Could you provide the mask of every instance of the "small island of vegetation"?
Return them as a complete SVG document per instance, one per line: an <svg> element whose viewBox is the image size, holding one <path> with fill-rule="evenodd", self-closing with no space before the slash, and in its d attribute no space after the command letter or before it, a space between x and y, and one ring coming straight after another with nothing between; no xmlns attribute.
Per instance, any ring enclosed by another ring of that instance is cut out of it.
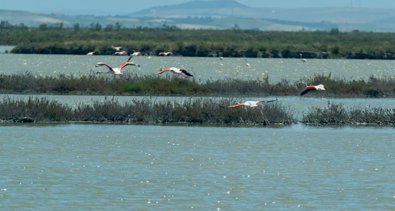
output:
<svg viewBox="0 0 395 211"><path fill-rule="evenodd" d="M0 24L0 45L16 45L10 53L39 54L86 54L91 51L99 55L111 55L115 53L112 45L123 46L128 53L139 51L146 55L157 55L161 52L168 51L178 56L219 57L248 57L271 58L336 58L359 59L395 59L395 37L393 33L381 33L356 31L350 32L342 32L337 29L333 29L329 31L300 31L294 32L276 31L244 30L236 28L224 30L193 29L188 30L166 25L162 28L146 28L142 27L132 28L124 28L119 24L103 26L98 23L93 23L87 28L83 28L76 24L71 28L64 27L62 23L51 25L43 24L36 28L27 27L23 25L13 25L3 20Z"/></svg>

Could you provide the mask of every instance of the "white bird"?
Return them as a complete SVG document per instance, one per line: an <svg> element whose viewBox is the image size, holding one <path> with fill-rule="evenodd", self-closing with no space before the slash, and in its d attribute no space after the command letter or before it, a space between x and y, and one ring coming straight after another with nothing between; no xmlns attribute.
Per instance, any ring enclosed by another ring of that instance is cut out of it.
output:
<svg viewBox="0 0 395 211"><path fill-rule="evenodd" d="M90 52L89 52L85 55L90 56L95 55L96 52L94 51Z"/></svg>
<svg viewBox="0 0 395 211"><path fill-rule="evenodd" d="M170 56L174 54L171 52L161 52L157 55L160 56Z"/></svg>
<svg viewBox="0 0 395 211"><path fill-rule="evenodd" d="M249 64L246 58L245 60L245 65L246 67L250 67L251 66L250 63Z"/></svg>
<svg viewBox="0 0 395 211"><path fill-rule="evenodd" d="M121 51L122 47L120 46L112 46L112 48L116 51Z"/></svg>
<svg viewBox="0 0 395 211"><path fill-rule="evenodd" d="M259 103L267 103L277 101L277 99L273 100L261 100L249 101L241 102L233 105L227 106L231 108L243 106L253 107L257 107Z"/></svg>
<svg viewBox="0 0 395 211"><path fill-rule="evenodd" d="M300 94L301 96L311 91L320 90L325 90L325 88L323 84L318 84L320 85L309 85L307 86L302 90Z"/></svg>
<svg viewBox="0 0 395 211"><path fill-rule="evenodd" d="M121 71L123 68L129 65L140 67L141 66L130 61L133 56L129 56L129 58L124 62L115 67L112 67L106 63L102 62L98 62L95 66L97 67L101 66L105 66L110 70L107 72L96 72L99 73L112 73L116 75L118 75L123 78L130 79L126 77Z"/></svg>
<svg viewBox="0 0 395 211"><path fill-rule="evenodd" d="M130 55L135 56L140 56L143 54L139 51L135 51Z"/></svg>
<svg viewBox="0 0 395 211"><path fill-rule="evenodd" d="M129 54L125 51L117 51L113 54L116 55L127 55Z"/></svg>
<svg viewBox="0 0 395 211"><path fill-rule="evenodd" d="M192 74L188 72L184 69L173 67L168 67L170 68L166 68L159 70L161 71L156 74L161 74L165 72L170 71L176 74L181 75L185 77L193 77L193 75Z"/></svg>

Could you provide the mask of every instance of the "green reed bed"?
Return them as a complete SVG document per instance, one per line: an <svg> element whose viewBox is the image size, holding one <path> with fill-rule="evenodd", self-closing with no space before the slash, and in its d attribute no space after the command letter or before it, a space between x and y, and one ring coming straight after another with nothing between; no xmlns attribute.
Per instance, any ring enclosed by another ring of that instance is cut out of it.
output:
<svg viewBox="0 0 395 211"><path fill-rule="evenodd" d="M338 126L351 125L365 125L388 126L395 126L395 109L373 108L367 107L362 109L358 108L347 108L340 104L330 104L325 108L315 108L310 112L303 116L302 123L309 125L325 126L326 125Z"/></svg>
<svg viewBox="0 0 395 211"><path fill-rule="evenodd" d="M0 101L0 122L6 123L15 122L34 122L38 123L75 122L100 123L135 124L180 124L203 125L238 126L268 126L291 125L297 123L294 117L296 114L278 103L267 103L255 108L244 107L230 108L228 106L238 101L232 99L224 99L220 100L210 99L190 99L183 102L164 101L158 102L147 100L135 100L125 103L121 103L116 100L106 100L103 102L97 102L87 105L82 104L72 108L55 101L51 101L45 98L37 98L31 97L26 100L17 100L7 97ZM395 126L395 109L373 108L368 107L364 108L347 108L340 104L330 104L324 108L313 108L311 111L304 115L300 123L307 125L318 126L342 126L363 125L386 126Z"/></svg>
<svg viewBox="0 0 395 211"><path fill-rule="evenodd" d="M228 100L191 99L181 103L169 101L167 102L155 102L147 100L136 100L126 103L120 103L115 100L109 100L102 102L95 102L91 105L80 105L75 108L71 108L63 105L55 101L50 101L45 98L30 98L26 101L22 100L13 100L9 98L5 98L0 104L0 118L5 122L68 122L73 121L136 124L176 124L181 123L211 125L243 125L260 126L289 125L296 122L291 114L281 105L276 103L264 105L258 108L227 108L236 101Z"/></svg>
<svg viewBox="0 0 395 211"><path fill-rule="evenodd" d="M32 97L27 100L15 100L6 96L0 103L0 119L7 122L31 122L35 121L40 122L55 122L66 121L71 120L74 113L72 109L55 101L50 101L44 98L32 98Z"/></svg>
<svg viewBox="0 0 395 211"><path fill-rule="evenodd" d="M177 95L192 96L283 96L296 96L305 85L316 84L323 83L327 90L323 92L309 93L310 96L343 97L395 97L395 79L389 78L379 79L371 76L368 80L353 80L337 79L330 76L332 75L317 75L311 78L302 78L293 83L286 80L282 80L276 83L270 83L268 78L257 80L242 80L238 79L216 80L198 82L194 79L188 79L177 77L143 76L130 76L130 80L125 80L119 77L91 75L80 76L78 77L71 75L47 76L37 76L30 73L24 74L10 75L0 74L0 92L5 93L31 93L64 94L99 95L166 95L173 96Z"/></svg>

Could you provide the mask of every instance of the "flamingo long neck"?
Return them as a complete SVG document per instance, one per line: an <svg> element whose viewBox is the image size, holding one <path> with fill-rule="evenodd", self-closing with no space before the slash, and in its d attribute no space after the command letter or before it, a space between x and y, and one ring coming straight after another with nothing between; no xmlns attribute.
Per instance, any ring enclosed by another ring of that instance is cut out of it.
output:
<svg viewBox="0 0 395 211"><path fill-rule="evenodd" d="M161 69L159 73L160 74L165 72L173 70L170 68L163 68L165 69Z"/></svg>
<svg viewBox="0 0 395 211"><path fill-rule="evenodd" d="M117 67L121 69L129 65L134 65L134 63L126 61L127 62L124 62L117 66Z"/></svg>

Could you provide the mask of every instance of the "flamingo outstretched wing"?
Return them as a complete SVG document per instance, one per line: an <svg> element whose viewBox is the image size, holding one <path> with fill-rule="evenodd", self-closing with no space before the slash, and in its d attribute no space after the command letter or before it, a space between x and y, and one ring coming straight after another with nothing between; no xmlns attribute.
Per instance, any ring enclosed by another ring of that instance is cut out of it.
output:
<svg viewBox="0 0 395 211"><path fill-rule="evenodd" d="M186 69L180 69L180 70L184 75L188 76L193 77L193 75L185 70Z"/></svg>
<svg viewBox="0 0 395 211"><path fill-rule="evenodd" d="M108 71L113 71L113 68L109 65L103 62L99 62L94 66L97 67L101 66L105 66L110 70Z"/></svg>
<svg viewBox="0 0 395 211"><path fill-rule="evenodd" d="M278 100L279 99L275 99L273 100L261 100L258 102L267 103L274 102Z"/></svg>
<svg viewBox="0 0 395 211"><path fill-rule="evenodd" d="M130 55L127 60L128 63L131 59L132 59L133 55Z"/></svg>
<svg viewBox="0 0 395 211"><path fill-rule="evenodd" d="M307 86L300 92L300 96L307 94L308 92L316 90L314 86Z"/></svg>

